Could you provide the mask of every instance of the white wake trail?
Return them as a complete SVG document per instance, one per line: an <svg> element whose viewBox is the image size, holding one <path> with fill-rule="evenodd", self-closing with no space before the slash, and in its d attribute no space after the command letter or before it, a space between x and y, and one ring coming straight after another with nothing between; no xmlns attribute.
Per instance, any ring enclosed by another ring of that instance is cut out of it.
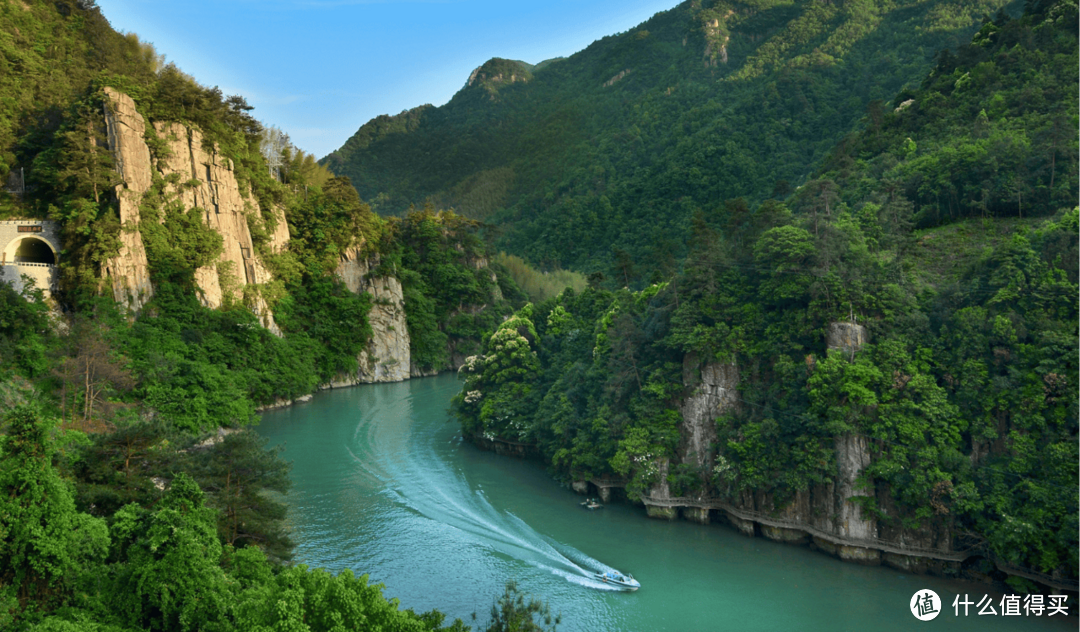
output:
<svg viewBox="0 0 1080 632"><path fill-rule="evenodd" d="M360 455L349 452L363 467L367 475L377 478L386 485L384 493L396 503L406 507L431 520L450 526L470 535L476 543L533 566L544 569L575 584L601 590L614 590L611 586L593 579L594 568L600 571L614 570L578 550L542 535L513 513L496 509L481 490L473 490L461 474L453 469L436 453L435 446L416 442L409 428L383 426L377 423L377 415L367 414L359 421L353 435L354 444L366 444Z"/></svg>

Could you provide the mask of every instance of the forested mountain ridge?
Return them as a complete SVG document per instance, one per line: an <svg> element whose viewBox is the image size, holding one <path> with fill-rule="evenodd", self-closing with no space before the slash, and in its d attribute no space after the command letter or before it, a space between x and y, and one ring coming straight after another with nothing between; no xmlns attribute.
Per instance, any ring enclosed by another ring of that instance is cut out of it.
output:
<svg viewBox="0 0 1080 632"><path fill-rule="evenodd" d="M494 93L489 86L465 85L446 106L417 108L396 116L376 118L322 162L348 177L379 213L394 214L430 199L499 227L499 245L536 263L607 273L616 248L631 255L648 281L655 252L670 250L683 257L693 212L714 210L723 200L740 196L755 200L786 193L803 182L833 145L857 123L872 100L890 100L902 87L920 82L937 51L965 43L984 14L994 15L1006 2L685 2L625 33L604 38L571 57L531 68L516 64L530 80L501 84Z"/></svg>
<svg viewBox="0 0 1080 632"><path fill-rule="evenodd" d="M713 503L738 528L776 539L813 542L843 557L954 576L1003 580L1015 591L1077 590L1078 318L1077 9L1075 2L1030 2L1019 20L1000 13L954 53L942 54L916 86L870 108L862 129L838 143L811 180L782 200L728 200L715 211L693 214L688 258L666 267L674 272L640 291L605 289L599 284L520 310L461 371L467 381L454 404L464 432L480 443L506 441L536 445L558 474L572 481L621 480L629 497L644 502L651 515L703 519L699 508Z"/></svg>
<svg viewBox="0 0 1080 632"><path fill-rule="evenodd" d="M116 33L92 0L0 0L0 220L39 229L48 220L59 241L48 269L58 273L49 293L0 281L0 630L254 630L280 627L421 630L443 629L443 614L403 611L365 578L283 565L293 546L284 527L289 465L251 429L259 407L306 396L327 385L403 378L446 368L512 309L502 296L522 299L512 280L496 278L472 221L430 208L401 218L379 219L351 186L256 120L245 100L201 85L136 36ZM371 360L379 327L396 329L401 357ZM379 361L404 365L397 374L378 374Z"/></svg>

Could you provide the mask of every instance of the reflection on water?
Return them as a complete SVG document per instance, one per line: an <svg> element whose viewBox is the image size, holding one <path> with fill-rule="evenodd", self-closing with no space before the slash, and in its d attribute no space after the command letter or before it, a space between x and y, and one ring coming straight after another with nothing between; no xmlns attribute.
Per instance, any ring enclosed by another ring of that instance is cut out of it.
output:
<svg viewBox="0 0 1080 632"><path fill-rule="evenodd" d="M418 612L435 608L469 622L474 611L482 622L507 579L515 579L522 589L544 598L564 617L560 630L893 630L914 630L929 625L952 630L1075 629L1075 623L1020 617L955 617L950 606L957 592L984 595L986 587L906 574L887 568L850 565L805 549L742 536L727 527L647 520L639 508L617 504L592 513L578 508L580 498L551 479L540 465L483 452L461 441L445 410L460 384L451 375L396 384L363 386L318 394L310 403L267 413L259 429L273 444L286 443L285 457L293 462L289 524L297 544L296 561L337 571L348 567L386 585L385 593ZM918 622L909 612L908 603L915 590L934 589L948 610L931 623ZM592 572L613 569L632 573L643 585L639 592L621 592L591 578Z"/></svg>

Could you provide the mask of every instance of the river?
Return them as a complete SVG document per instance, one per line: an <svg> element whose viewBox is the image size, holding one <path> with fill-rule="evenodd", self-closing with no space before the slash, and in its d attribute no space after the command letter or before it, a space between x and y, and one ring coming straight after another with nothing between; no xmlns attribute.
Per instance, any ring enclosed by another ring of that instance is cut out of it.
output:
<svg viewBox="0 0 1080 632"><path fill-rule="evenodd" d="M592 513L577 506L582 498L553 480L541 464L495 455L463 442L446 409L460 385L452 374L394 384L362 386L319 393L308 403L265 413L258 430L272 445L285 444L284 458L293 462L288 524L296 545L295 561L336 572L348 568L386 586L384 593L418 612L435 608L471 623L472 612L485 624L491 605L509 578L516 580L521 588L548 601L565 631L854 630L1049 630L1076 629L1076 618L1001 615L1000 596L981 584L955 582L878 567L852 565L808 549L740 535L729 526L648 520L640 507L615 503ZM586 577L586 571L613 567L633 574L643 585L637 593L614 592ZM942 612L933 622L920 622L909 612L910 597L923 588L934 590L942 599ZM990 593L999 616L953 613L953 597L967 593L975 603Z"/></svg>

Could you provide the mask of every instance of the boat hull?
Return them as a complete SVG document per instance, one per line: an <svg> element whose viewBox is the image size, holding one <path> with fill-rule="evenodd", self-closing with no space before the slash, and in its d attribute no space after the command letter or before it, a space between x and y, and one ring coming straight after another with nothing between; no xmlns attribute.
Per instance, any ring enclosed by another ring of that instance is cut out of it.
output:
<svg viewBox="0 0 1080 632"><path fill-rule="evenodd" d="M640 583L631 579L632 583L609 577L599 573L594 574L594 579L602 582L608 585L616 587L621 590L630 592L637 591L640 587Z"/></svg>

